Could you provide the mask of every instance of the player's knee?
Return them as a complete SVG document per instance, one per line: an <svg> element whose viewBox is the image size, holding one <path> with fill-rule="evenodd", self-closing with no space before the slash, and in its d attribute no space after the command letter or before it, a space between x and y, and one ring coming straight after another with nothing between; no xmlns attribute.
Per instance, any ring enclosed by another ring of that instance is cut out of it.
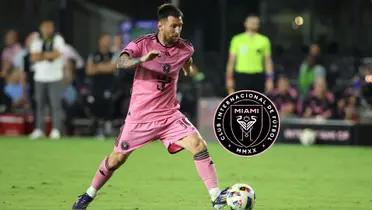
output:
<svg viewBox="0 0 372 210"><path fill-rule="evenodd" d="M110 155L108 163L109 170L115 170L121 166L127 159L129 155L130 154L123 154L114 152Z"/></svg>
<svg viewBox="0 0 372 210"><path fill-rule="evenodd" d="M193 140L192 145L192 152L195 154L197 154L201 152L206 150L207 149L207 145L205 141L201 138L195 138L197 139Z"/></svg>

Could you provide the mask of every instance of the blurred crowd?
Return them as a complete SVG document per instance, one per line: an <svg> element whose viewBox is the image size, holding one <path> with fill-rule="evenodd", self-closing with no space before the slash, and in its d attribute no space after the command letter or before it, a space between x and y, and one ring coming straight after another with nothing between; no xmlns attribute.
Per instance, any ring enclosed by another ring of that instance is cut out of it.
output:
<svg viewBox="0 0 372 210"><path fill-rule="evenodd" d="M102 34L97 42L97 48L90 53L85 60L73 46L65 42L63 37L55 31L53 20L44 20L40 25L38 32L33 32L26 36L24 43L20 43L18 32L14 30L7 31L5 36L4 47L1 52L0 93L0 114L8 113L33 116L34 130L30 135L31 139L46 136L44 118L51 115L53 127L49 135L52 138L61 138L62 130L65 135L74 134L74 119L92 119L91 132L98 137L104 137L112 134L112 121L117 118L123 119L128 109L132 81L134 73L133 71L117 71L114 62L123 47L122 36L116 35ZM328 74L327 68L324 64L320 47L316 44L312 44L302 63L298 67L297 79L289 78L285 71L274 71L272 88L265 93L274 101L282 117L296 117L330 119L345 119L355 121L360 119L360 108L365 100L363 92L364 83L369 83L364 75L372 74L372 68L367 65L356 75L352 78L345 88L338 92L330 91L330 86L333 85L334 78ZM187 99L190 95L179 93L180 97L184 96L185 107L191 112L191 120L195 121L197 98ZM184 85L188 92L196 92L194 89L190 91L190 86Z"/></svg>
<svg viewBox="0 0 372 210"><path fill-rule="evenodd" d="M369 101L369 91L371 83L365 79L372 73L372 66L369 64L361 66L360 70L344 84L339 87L335 82L337 78L330 74L324 64L324 60L321 53L321 49L318 44L313 44L309 46L308 53L299 67L297 79L294 80L288 77L284 71L276 73L275 88L267 93L276 105L282 117L295 117L325 119L339 119L348 120L356 122L360 120L361 116L362 110L370 108Z"/></svg>
<svg viewBox="0 0 372 210"><path fill-rule="evenodd" d="M39 31L30 33L25 39L23 44L19 42L18 32L14 30L6 31L4 47L1 53L1 73L0 86L1 90L0 103L0 113L9 113L33 116L35 129L30 135L31 139L46 136L44 118L49 115L52 119L52 128L49 134L50 138L60 138L63 129L65 134L73 134L74 124L74 119L81 118L91 119L93 121L91 129L97 137L103 137L112 133L112 119L117 118L124 118L129 105L130 89L134 71L116 71L114 60L118 57L123 46L121 35L112 36L108 34L102 34L97 42L97 48L90 53L87 59L83 59L77 50L65 41L61 35L55 32L53 21L45 20L40 24Z"/></svg>

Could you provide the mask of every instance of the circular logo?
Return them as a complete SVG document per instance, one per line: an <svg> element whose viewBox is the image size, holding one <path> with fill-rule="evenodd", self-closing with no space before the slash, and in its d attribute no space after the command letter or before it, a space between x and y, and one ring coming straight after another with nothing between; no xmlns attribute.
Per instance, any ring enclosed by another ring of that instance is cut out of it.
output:
<svg viewBox="0 0 372 210"><path fill-rule="evenodd" d="M280 128L280 120L278 112L272 101L265 95L255 91L249 90L242 90L234 93L226 97L220 104L215 112L214 121L214 132L220 144L229 151L237 155L248 157L257 155L265 151L273 145L278 136Z"/></svg>

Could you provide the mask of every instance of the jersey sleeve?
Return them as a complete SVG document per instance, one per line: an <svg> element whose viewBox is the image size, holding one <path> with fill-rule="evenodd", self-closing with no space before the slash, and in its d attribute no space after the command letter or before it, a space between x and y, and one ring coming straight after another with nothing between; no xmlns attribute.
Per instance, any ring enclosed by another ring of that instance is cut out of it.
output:
<svg viewBox="0 0 372 210"><path fill-rule="evenodd" d="M268 38L265 37L265 43L263 49L263 54L266 56L270 56L271 54L271 44Z"/></svg>
<svg viewBox="0 0 372 210"><path fill-rule="evenodd" d="M230 45L229 52L230 54L237 55L238 53L238 46L236 37L233 37L231 41L230 40Z"/></svg>
<svg viewBox="0 0 372 210"><path fill-rule="evenodd" d="M121 51L120 55L124 54L125 53L129 55L130 57L135 58L140 57L141 55L141 53L140 42L136 42L138 43L131 41L133 42L131 42Z"/></svg>
<svg viewBox="0 0 372 210"><path fill-rule="evenodd" d="M42 43L38 40L33 40L30 47L30 52L33 53L40 53L42 50Z"/></svg>
<svg viewBox="0 0 372 210"><path fill-rule="evenodd" d="M63 38L60 35L56 35L55 38L54 43L55 41L54 49L60 52L61 54L64 50L65 46L65 42Z"/></svg>

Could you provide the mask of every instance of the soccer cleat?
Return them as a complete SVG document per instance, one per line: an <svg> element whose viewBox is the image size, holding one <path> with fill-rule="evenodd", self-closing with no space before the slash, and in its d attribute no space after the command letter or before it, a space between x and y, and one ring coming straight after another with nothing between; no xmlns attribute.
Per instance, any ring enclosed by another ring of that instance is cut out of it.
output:
<svg viewBox="0 0 372 210"><path fill-rule="evenodd" d="M215 209L219 210L226 206L227 202L226 203L226 198L228 193L228 189L230 188L225 188L225 189L220 192L220 193L214 201L212 201L212 205Z"/></svg>
<svg viewBox="0 0 372 210"><path fill-rule="evenodd" d="M89 203L94 199L91 197L86 193L85 193L81 195L80 195L78 199L74 204L72 208L72 210L84 210L88 207Z"/></svg>

